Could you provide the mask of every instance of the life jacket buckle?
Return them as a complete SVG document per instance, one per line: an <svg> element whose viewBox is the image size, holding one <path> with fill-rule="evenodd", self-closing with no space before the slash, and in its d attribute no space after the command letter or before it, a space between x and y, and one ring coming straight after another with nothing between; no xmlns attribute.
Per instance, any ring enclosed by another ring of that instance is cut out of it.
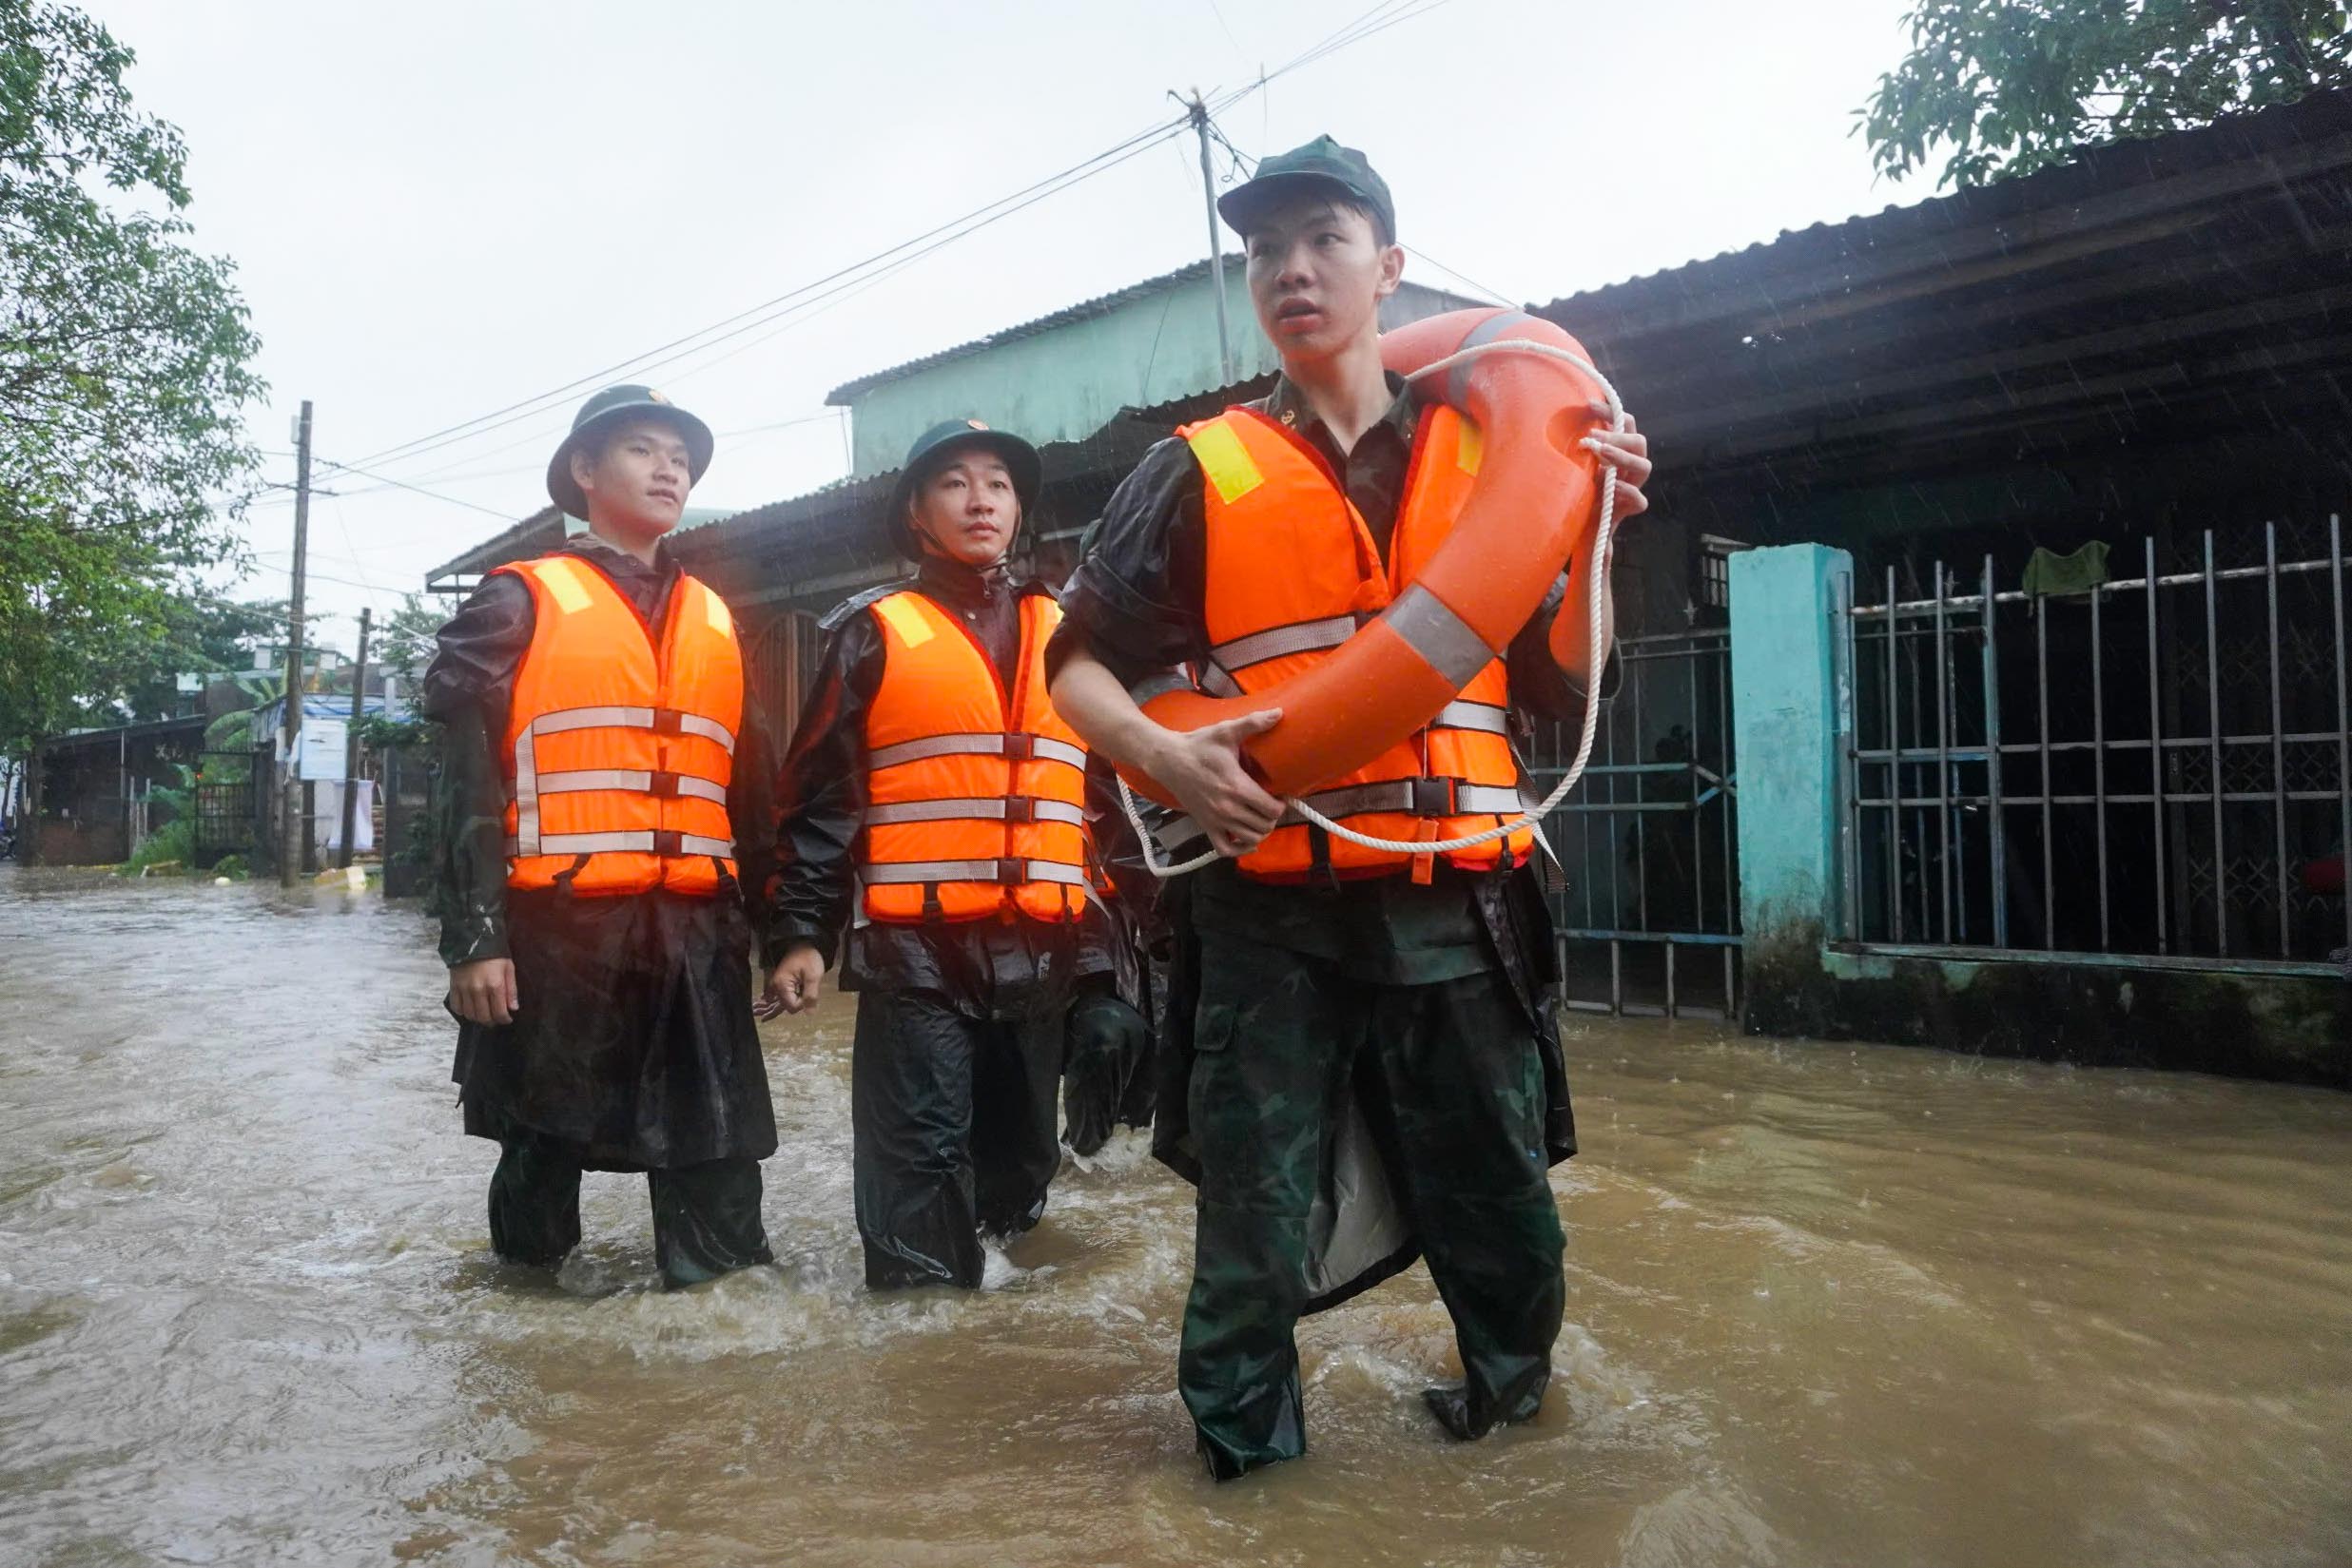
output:
<svg viewBox="0 0 2352 1568"><path fill-rule="evenodd" d="M1007 887L1017 887L1027 881L1027 861L1018 859L1001 859L996 861L995 881L998 885Z"/></svg>
<svg viewBox="0 0 2352 1568"><path fill-rule="evenodd" d="M667 708L656 708L653 713L652 733L664 736L678 736L684 734L683 722L686 716L682 710Z"/></svg>
<svg viewBox="0 0 2352 1568"><path fill-rule="evenodd" d="M659 799L676 799L680 797L681 775L675 772L656 771L651 774L649 793Z"/></svg>
<svg viewBox="0 0 2352 1568"><path fill-rule="evenodd" d="M1426 818L1452 817L1459 814L1456 808L1456 779L1448 778L1417 778L1410 781L1410 813Z"/></svg>
<svg viewBox="0 0 2352 1568"><path fill-rule="evenodd" d="M1024 732L1008 732L1003 736L1003 755L1008 761L1022 762L1033 760L1036 756L1035 737Z"/></svg>
<svg viewBox="0 0 2352 1568"><path fill-rule="evenodd" d="M657 830L652 833L652 854L667 858L674 858L683 855L682 832L670 830Z"/></svg>

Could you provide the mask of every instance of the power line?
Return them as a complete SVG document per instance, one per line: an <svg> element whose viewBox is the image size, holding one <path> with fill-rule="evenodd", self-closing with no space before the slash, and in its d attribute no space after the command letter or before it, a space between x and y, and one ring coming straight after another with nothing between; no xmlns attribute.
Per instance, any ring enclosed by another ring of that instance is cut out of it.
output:
<svg viewBox="0 0 2352 1568"><path fill-rule="evenodd" d="M880 252L709 325L535 396L362 456L360 464L402 462L538 415L573 393L632 369L643 374L761 327L805 305L868 285L934 251L1025 209L1029 205L1118 165L1189 127L1189 117L1159 123L1058 173ZM1440 8L1447 0L1384 0L1293 59L1243 87L1218 94L1211 113L1232 106L1279 78L1327 57L1378 32Z"/></svg>
<svg viewBox="0 0 2352 1568"><path fill-rule="evenodd" d="M379 481L379 487L390 487L417 494L426 497L496 517L503 521L512 522L516 520L507 513L439 493L356 466L320 457L314 460L331 468ZM367 492L352 492L356 494Z"/></svg>
<svg viewBox="0 0 2352 1568"><path fill-rule="evenodd" d="M644 361L686 345L710 346L701 341L717 334L728 338L767 323L777 310L843 280L851 279L942 237L959 239L1018 211L1042 196L1053 194L1114 165L1183 126L1183 120L1160 123L1055 174L864 259L696 331L609 365L538 395L366 455L361 462L402 460L457 438L513 421L501 416L537 412L546 404L633 368L649 368Z"/></svg>

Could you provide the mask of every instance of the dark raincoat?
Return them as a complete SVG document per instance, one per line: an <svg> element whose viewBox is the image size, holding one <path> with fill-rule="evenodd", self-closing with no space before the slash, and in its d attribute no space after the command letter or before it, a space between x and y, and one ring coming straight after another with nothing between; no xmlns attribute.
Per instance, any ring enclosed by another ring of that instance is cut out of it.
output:
<svg viewBox="0 0 2352 1568"><path fill-rule="evenodd" d="M776 889L769 925L772 955L806 941L840 964L842 988L860 995L852 1085L856 1201L869 1284L880 1287L936 1283L978 1285L982 1262L979 1235L1018 1233L1037 1221L1060 1157L1054 1114L1074 1002L1091 995L1120 995L1136 984L1134 960L1098 907L1076 924L986 920L928 925L857 922L855 866L867 797L866 716L883 677L884 648L867 606L910 585L962 620L1003 676L1017 659L1020 598L1050 590L1003 566L984 572L932 559L910 584L893 584L851 598L824 620L828 641L780 776Z"/></svg>
<svg viewBox="0 0 2352 1568"><path fill-rule="evenodd" d="M586 1170L673 1171L721 1160L758 1161L775 1151L777 1133L751 1007L752 901L733 888L714 899L658 892L625 898L578 898L557 891L510 892L505 883L503 776L496 754L535 615L528 586L510 574L493 574L443 629L421 691L424 712L444 726L439 787L441 956L451 965L503 956L514 960L521 1007L508 1026L461 1025L454 1068L468 1132L512 1145L524 1142ZM762 888L772 861L772 749L748 704L729 803L743 883ZM651 568L586 535L564 547L599 569L658 628L678 572L667 560Z"/></svg>

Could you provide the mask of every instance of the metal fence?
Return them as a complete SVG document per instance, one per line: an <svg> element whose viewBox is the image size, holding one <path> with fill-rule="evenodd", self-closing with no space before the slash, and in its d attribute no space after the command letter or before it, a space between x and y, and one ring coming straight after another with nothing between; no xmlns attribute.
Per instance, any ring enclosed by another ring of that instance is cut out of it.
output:
<svg viewBox="0 0 2352 1568"><path fill-rule="evenodd" d="M2312 965L2352 940L2352 908L2305 873L2352 841L2352 733L2342 523L2196 534L2169 560L2152 537L2119 566L2137 576L2001 587L1989 555L1965 585L1939 564L1920 595L1900 596L1894 570L1843 594L1843 937L1866 944L2120 955L2250 964Z"/></svg>
<svg viewBox="0 0 2352 1568"><path fill-rule="evenodd" d="M230 853L251 856L256 852L262 814L258 804L257 779L267 765L268 751L250 749L208 750L200 754L193 798L194 820L192 837L195 864L205 868Z"/></svg>
<svg viewBox="0 0 2352 1568"><path fill-rule="evenodd" d="M1727 1016L1738 1012L1740 926L1729 631L1719 629L1625 639L1618 644L1623 684L1604 709L1583 784L1545 825L1565 882L1553 896L1569 1007L1625 1014ZM1579 734L1555 724L1537 736L1529 772L1546 792L1574 758Z"/></svg>

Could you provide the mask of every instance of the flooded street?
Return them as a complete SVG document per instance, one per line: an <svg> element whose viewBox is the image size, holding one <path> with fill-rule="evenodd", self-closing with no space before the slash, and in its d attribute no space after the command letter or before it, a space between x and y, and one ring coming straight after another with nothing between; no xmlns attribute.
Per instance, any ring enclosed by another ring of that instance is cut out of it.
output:
<svg viewBox="0 0 2352 1568"><path fill-rule="evenodd" d="M1128 1140L1059 1181L1046 1220L984 1294L865 1295L848 1195L847 1003L767 1032L784 1149L766 1168L768 1224L782 1264L679 1296L656 1292L643 1179L591 1174L583 1199L589 1241L554 1286L506 1271L487 1253L482 1193L496 1151L459 1134L438 966L422 912L340 891L195 886L2 867L0 892L0 1562L13 1563L2339 1563L2352 1559L2351 1096L2217 1079L2015 1066L1891 1048L1738 1043L1706 1027L1575 1021L1568 1047L1585 1154L1554 1174L1568 1229L1568 1321L1542 1421L1468 1448L1444 1442L1415 1395L1450 1359L1448 1325L1421 1268L1305 1326L1311 1458L1222 1490L1197 1478L1173 1369L1191 1247L1190 1191Z"/></svg>

